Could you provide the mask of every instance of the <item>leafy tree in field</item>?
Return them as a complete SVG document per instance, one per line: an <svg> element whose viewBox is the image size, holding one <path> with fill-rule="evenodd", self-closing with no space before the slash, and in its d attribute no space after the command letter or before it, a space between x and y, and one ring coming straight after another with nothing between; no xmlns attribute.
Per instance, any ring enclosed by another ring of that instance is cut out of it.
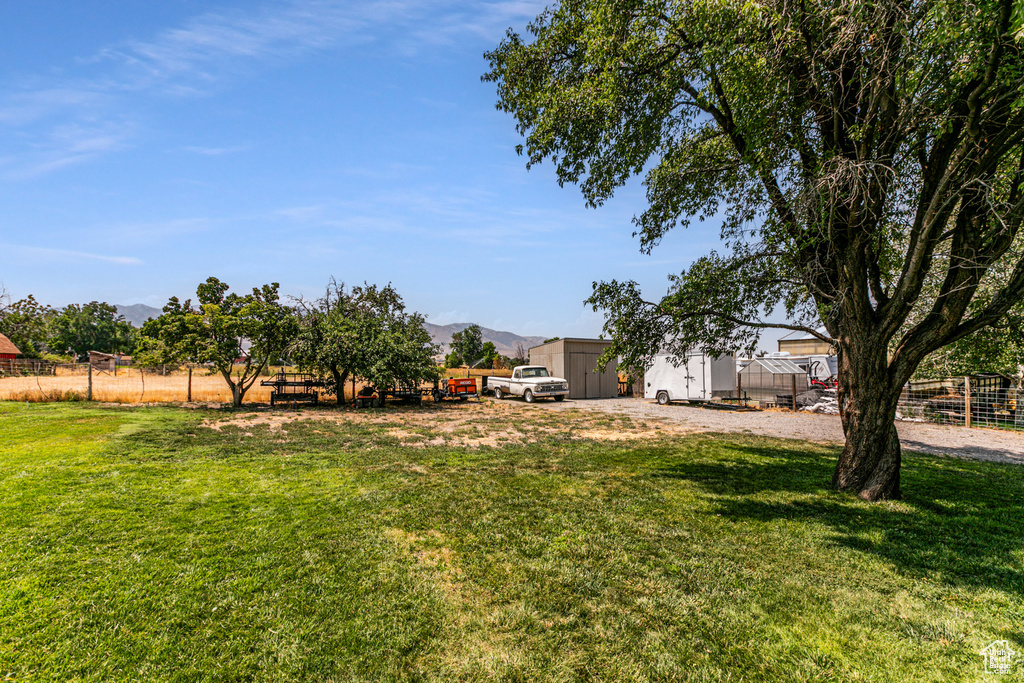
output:
<svg viewBox="0 0 1024 683"><path fill-rule="evenodd" d="M461 367L466 364L463 358L459 352L454 350L449 352L445 358L445 368L456 368Z"/></svg>
<svg viewBox="0 0 1024 683"><path fill-rule="evenodd" d="M326 392L337 397L338 403L343 403L343 392L346 381L361 361L361 349L358 338L357 311L358 293L346 291L344 283L338 283L332 279L323 297L310 304L299 300L300 320L299 333L292 351L292 357L302 369L314 372L324 380Z"/></svg>
<svg viewBox="0 0 1024 683"><path fill-rule="evenodd" d="M363 319L365 335L369 342L366 347L366 362L358 373L374 386L387 387L405 384L414 386L437 378L437 367L433 359L437 348L425 326L425 317L418 313L406 313L401 299L397 298L393 306L381 311L382 315L368 316Z"/></svg>
<svg viewBox="0 0 1024 683"><path fill-rule="evenodd" d="M672 227L720 216L724 251L706 254L670 278L669 291L661 300L645 301L635 282L597 282L588 303L604 313L613 344L605 357L621 356L626 367L643 367L667 338L673 351L752 348L761 329L772 326L804 331L835 345L839 358L840 406L846 442L833 475L833 485L869 500L899 498L901 454L894 419L900 389L929 354L999 322L1024 295L1022 170L1024 166L1024 64L1020 45L1021 17L1012 0L839 1L807 4L774 0L671 3L610 0L565 0L533 21L528 40L512 32L491 54L487 80L498 84L499 108L515 114L530 165L552 159L560 182L578 182L589 205L598 206L631 177L644 171L648 206L634 221L643 251L649 252ZM770 325L763 316L779 304L793 324ZM937 283L933 295L923 296L928 282Z"/></svg>
<svg viewBox="0 0 1024 683"><path fill-rule="evenodd" d="M24 299L13 302L4 301L0 309L0 332L9 338L27 358L40 358L46 347L49 325L57 313L51 308L39 303L30 295Z"/></svg>
<svg viewBox="0 0 1024 683"><path fill-rule="evenodd" d="M79 360L87 360L89 350L112 354L129 352L134 346L135 329L118 314L115 307L106 302L93 302L81 305L73 304L68 306L52 317L49 324L47 346L55 352L71 351Z"/></svg>
<svg viewBox="0 0 1024 683"><path fill-rule="evenodd" d="M453 334L450 344L451 351L458 354L461 359L463 364L473 367L481 358L483 351L482 333L479 325L472 324L462 330Z"/></svg>
<svg viewBox="0 0 1024 683"><path fill-rule="evenodd" d="M349 377L358 375L374 386L391 386L400 382L417 383L435 376L433 357L436 350L424 325L424 318L419 314L406 312L401 298L391 285L382 288L367 284L346 290L345 285L331 280L324 297L310 304L300 302L301 314L300 332L293 350L293 356L301 367L324 377L327 391L343 402L343 387Z"/></svg>
<svg viewBox="0 0 1024 683"><path fill-rule="evenodd" d="M493 342L488 341L481 346L480 355L479 366L485 368L492 368L499 355Z"/></svg>
<svg viewBox="0 0 1024 683"><path fill-rule="evenodd" d="M228 294L229 285L211 277L197 288L197 308L193 308L190 299L181 304L175 296L164 308L164 314L157 319L158 338L165 344L167 353L213 366L224 378L232 393L233 407L240 407L245 394L270 362L279 358L297 334L297 324L294 313L279 302L278 283L255 288L248 295ZM240 374L232 374L237 359L242 359ZM249 344L247 352L243 351L245 342Z"/></svg>

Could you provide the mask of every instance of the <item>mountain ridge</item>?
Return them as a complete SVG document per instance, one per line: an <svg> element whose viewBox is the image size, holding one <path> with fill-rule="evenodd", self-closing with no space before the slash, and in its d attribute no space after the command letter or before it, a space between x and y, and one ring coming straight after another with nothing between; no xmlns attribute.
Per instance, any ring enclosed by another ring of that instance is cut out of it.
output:
<svg viewBox="0 0 1024 683"><path fill-rule="evenodd" d="M546 338L539 336L524 336L507 331L497 330L481 326L481 337L483 342L492 342L499 353L506 356L515 356L516 346L521 343L525 349L542 344ZM115 304L118 314L135 327L141 327L148 319L157 317L162 314L162 309L143 304L123 305ZM464 322L441 325L425 322L424 327L430 334L434 343L440 344L442 355L448 353L452 335L465 329L474 323Z"/></svg>

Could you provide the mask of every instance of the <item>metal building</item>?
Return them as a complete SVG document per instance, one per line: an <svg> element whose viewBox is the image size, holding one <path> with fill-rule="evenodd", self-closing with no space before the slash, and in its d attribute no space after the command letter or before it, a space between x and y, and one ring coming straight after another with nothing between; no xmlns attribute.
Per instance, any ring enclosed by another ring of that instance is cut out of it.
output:
<svg viewBox="0 0 1024 683"><path fill-rule="evenodd" d="M794 356L825 355L832 355L836 352L831 345L806 332L793 331L778 339L778 352L787 352ZM827 336L826 328L822 327L816 330L820 333Z"/></svg>
<svg viewBox="0 0 1024 683"><path fill-rule="evenodd" d="M611 360L602 373L596 370L597 360L612 342L608 340L571 338L552 341L529 349L530 364L545 366L552 375L565 378L568 382L571 399L605 398L618 397L617 361Z"/></svg>

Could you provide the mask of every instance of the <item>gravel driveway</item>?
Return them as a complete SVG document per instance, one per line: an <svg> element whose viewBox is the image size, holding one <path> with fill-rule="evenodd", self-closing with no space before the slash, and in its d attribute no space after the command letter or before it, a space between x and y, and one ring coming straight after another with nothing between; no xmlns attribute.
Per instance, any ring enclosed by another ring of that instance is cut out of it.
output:
<svg viewBox="0 0 1024 683"><path fill-rule="evenodd" d="M697 431L718 432L739 432L824 443L842 444L844 440L841 424L838 416L776 410L753 412L738 412L708 409L686 404L659 405L652 400L629 398L569 400L560 403L541 402L539 406L555 410L578 409L616 413L639 418L657 418L682 424ZM1024 434L984 428L970 428L918 423L898 422L897 426L903 448L910 451L946 456L1020 464L1024 464Z"/></svg>

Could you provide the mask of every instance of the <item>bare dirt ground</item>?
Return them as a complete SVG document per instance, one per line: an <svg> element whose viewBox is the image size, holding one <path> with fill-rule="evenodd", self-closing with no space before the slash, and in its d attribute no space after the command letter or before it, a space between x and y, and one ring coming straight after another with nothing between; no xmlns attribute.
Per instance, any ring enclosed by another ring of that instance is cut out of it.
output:
<svg viewBox="0 0 1024 683"><path fill-rule="evenodd" d="M575 409L628 416L636 420L659 420L690 432L735 432L804 440L821 443L842 444L844 440L839 416L775 410L752 412L738 412L708 409L686 404L671 404L663 407L651 400L628 398L609 399L567 401L560 404L552 403L541 407L551 410ZM983 428L969 428L921 423L897 422L902 445L906 450L937 455L1020 464L1024 464L1024 434L1008 431Z"/></svg>
<svg viewBox="0 0 1024 683"><path fill-rule="evenodd" d="M839 416L783 411L737 412L707 409L683 404L660 406L654 401L630 398L537 403L530 406L519 399L497 400L486 398L479 401L370 410L328 408L291 410L258 406L250 410L208 420L206 424L212 428L239 427L249 433L248 426L269 425L271 431L287 430L290 424L301 421L324 421L377 426L405 446L443 445L470 448L531 443L554 436L561 438L636 441L663 435L682 436L697 433L744 433L840 445L844 442ZM905 450L935 455L1018 464L1024 464L1024 434L981 428L970 428L904 422L897 425Z"/></svg>
<svg viewBox="0 0 1024 683"><path fill-rule="evenodd" d="M552 437L571 440L588 439L611 441L637 441L665 434L681 436L702 430L656 418L635 419L627 415L608 414L587 410L549 411L547 404L528 405L521 401L485 399L462 402L426 403L422 406L395 406L380 410L335 409L328 404L319 408L292 410L259 406L247 411L207 419L203 424L211 429L240 428L243 435L256 436L253 427L266 425L271 433L286 431L295 423L324 421L340 424L378 426L404 446L429 446L440 445L469 448L534 443Z"/></svg>

